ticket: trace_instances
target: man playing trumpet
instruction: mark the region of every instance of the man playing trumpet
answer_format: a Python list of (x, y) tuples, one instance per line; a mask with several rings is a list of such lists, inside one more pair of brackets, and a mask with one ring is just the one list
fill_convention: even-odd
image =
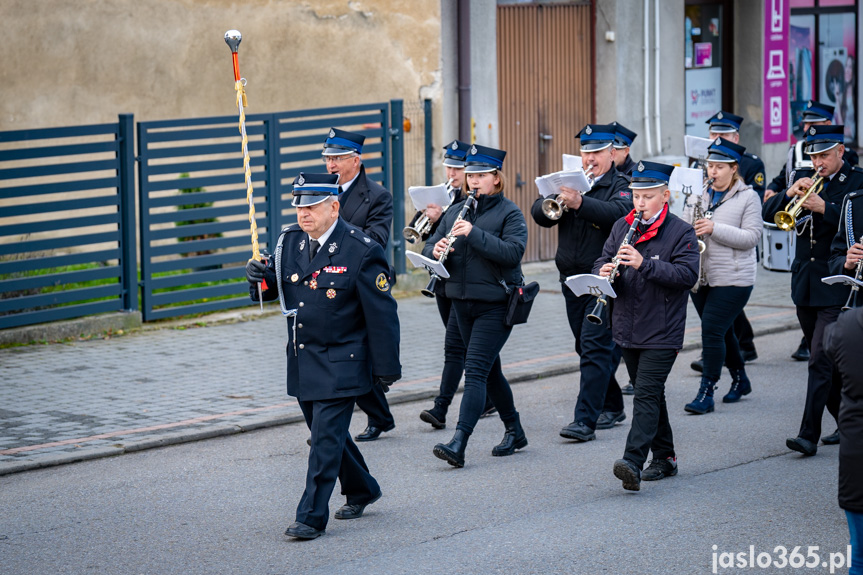
[[(795, 257), (792, 267), (791, 297), (797, 308), (797, 316), (810, 349), (807, 393), (803, 416), (797, 437), (787, 438), (786, 446), (807, 456), (816, 455), (824, 407), (836, 418), (838, 414), (841, 383), (832, 363), (824, 352), (822, 341), (825, 328), (836, 320), (847, 298), (849, 287), (840, 284), (826, 285), (820, 279), (829, 275), (830, 246), (840, 222), (840, 207), (846, 195), (863, 187), (863, 171), (851, 167), (844, 159), (844, 127), (836, 125), (817, 125), (810, 127), (806, 135), (806, 152), (811, 158), (814, 168), (823, 181), (823, 189), (819, 194), (806, 192), (817, 182), (809, 177), (798, 178), (787, 190), (785, 194), (777, 194), (765, 202), (762, 214), (764, 221), (774, 221), (777, 212), (796, 212), (795, 205), (787, 202), (792, 199), (807, 213), (802, 217), (792, 217), (798, 233)], [(839, 440), (827, 435), (825, 443), (834, 443)]]
[[(602, 312), (603, 325), (592, 324), (586, 317), (593, 309), (596, 298), (590, 295), (577, 296), (563, 283), (566, 277), (577, 274), (591, 273), (594, 261), (599, 257), (613, 224), (632, 209), (631, 193), (626, 180), (616, 169), (613, 162), (613, 145), (616, 130), (613, 125), (588, 124), (578, 135), (581, 145), (581, 156), (585, 173), (591, 173), (595, 184), (586, 194), (561, 186), (558, 200), (567, 208), (558, 220), (548, 218), (542, 210), (543, 197), (537, 198), (530, 211), (536, 223), (543, 227), (558, 226), (558, 247), (555, 259), (559, 271), (569, 324), (575, 339), (576, 350), (580, 357), (580, 389), (574, 412), (574, 420), (559, 432), (562, 437), (582, 442), (595, 439), (595, 429), (611, 428), (616, 423), (625, 419), (621, 390), (613, 374), (619, 361), (619, 351), (615, 350), (607, 320), (607, 311)], [(599, 419), (601, 411), (607, 412), (600, 423)]]

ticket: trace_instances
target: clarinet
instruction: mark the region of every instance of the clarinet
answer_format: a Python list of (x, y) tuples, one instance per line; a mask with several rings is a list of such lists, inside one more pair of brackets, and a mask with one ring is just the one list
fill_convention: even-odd
[[(852, 284), (848, 299), (842, 308), (842, 311), (846, 311), (852, 308), (856, 307), (857, 293), (860, 289), (857, 284)], [(863, 259), (858, 261), (855, 270), (854, 279), (859, 281), (863, 272)], [(863, 244), (863, 236), (860, 236), (859, 243)]]
[[(475, 203), (476, 190), (469, 189), (466, 200), (453, 224), (453, 226), (445, 237), (446, 242), (446, 247), (441, 254), (437, 261), (439, 264), (443, 264), (447, 257), (449, 252), (457, 238), (452, 231), (458, 222), (463, 220), (468, 211)], [(435, 290), (441, 278), (436, 272), (432, 271), (429, 283), (420, 292), (427, 297), (433, 298), (435, 294)]]
[[(607, 303), (604, 293), (596, 298), (597, 300), (594, 309), (587, 317), (588, 321), (596, 325), (602, 325), (602, 320), (600, 314), (603, 308)], [(624, 246), (629, 245), (640, 221), (643, 212), (635, 212), (634, 219), (632, 224), (628, 230), (618, 250)], [(611, 261), (614, 265), (609, 276), (609, 284), (613, 284), (615, 276), (617, 275), (621, 261), (619, 255), (616, 254)]]

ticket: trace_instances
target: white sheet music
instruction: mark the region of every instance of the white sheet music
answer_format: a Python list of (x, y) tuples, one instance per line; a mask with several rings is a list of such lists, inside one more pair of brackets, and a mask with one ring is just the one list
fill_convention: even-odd
[(679, 216), (682, 214), (687, 193), (695, 194), (691, 202), (697, 201), (703, 187), (703, 173), (701, 169), (676, 166), (670, 177), (669, 185), (670, 195), (669, 205), (671, 212)]
[(542, 197), (557, 196), (560, 192), (560, 187), (564, 186), (582, 192), (586, 192), (590, 190), (590, 185), (583, 171), (578, 170), (576, 171), (562, 171), (538, 177), (535, 180), (539, 192)]
[(425, 186), (413, 186), (409, 187), (409, 194), (413, 202), (414, 206), (417, 210), (424, 210), (430, 204), (435, 204), (442, 207), (449, 206), (452, 200), (447, 191), (445, 183), (440, 185), (427, 187)]
[(583, 165), (582, 158), (578, 156), (566, 154), (562, 154), (562, 159), (563, 171), (570, 171), (583, 170)]
[(709, 147), (713, 142), (713, 140), (690, 135), (685, 135), (684, 142), (685, 152), (686, 156), (696, 159), (703, 159), (707, 157)]
[(416, 267), (424, 267), (430, 271), (438, 274), (441, 278), (446, 279), (450, 277), (450, 275), (442, 263), (440, 263), (436, 260), (428, 258), (418, 253), (408, 251), (406, 254), (407, 259)]
[(829, 285), (838, 284), (845, 284), (851, 286), (856, 285), (859, 287), (863, 288), (863, 281), (855, 279), (854, 277), (843, 275), (835, 275), (822, 278), (822, 282)]
[(588, 294), (598, 296), (604, 294), (616, 299), (616, 294), (608, 278), (603, 277), (591, 274), (577, 274), (566, 278), (565, 283), (577, 297)]

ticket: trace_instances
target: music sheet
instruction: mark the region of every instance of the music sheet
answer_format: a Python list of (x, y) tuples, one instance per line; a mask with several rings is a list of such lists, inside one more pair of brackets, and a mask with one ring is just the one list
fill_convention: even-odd
[(444, 183), (439, 185), (427, 187), (425, 186), (413, 186), (409, 187), (409, 194), (413, 202), (414, 206), (417, 210), (424, 210), (430, 204), (435, 204), (442, 207), (450, 205), (451, 199)]
[(596, 296), (603, 294), (610, 296), (608, 297), (616, 298), (616, 294), (608, 278), (603, 277), (591, 274), (577, 274), (566, 278), (565, 283), (577, 297), (588, 294)]
[(688, 157), (696, 159), (703, 159), (707, 157), (709, 147), (713, 142), (713, 140), (690, 135), (685, 135), (684, 140), (685, 153)]
[(430, 271), (438, 274), (441, 278), (446, 279), (450, 277), (450, 275), (442, 263), (440, 263), (436, 260), (428, 258), (418, 253), (408, 251), (406, 254), (407, 259), (416, 267), (424, 267)]
[(582, 192), (586, 192), (590, 190), (590, 185), (583, 171), (578, 170), (576, 171), (562, 171), (538, 177), (535, 180), (540, 195), (545, 198), (557, 196), (560, 192), (560, 187), (564, 186)]
[(568, 154), (562, 154), (562, 159), (563, 171), (570, 171), (583, 170), (583, 166), (582, 157)]

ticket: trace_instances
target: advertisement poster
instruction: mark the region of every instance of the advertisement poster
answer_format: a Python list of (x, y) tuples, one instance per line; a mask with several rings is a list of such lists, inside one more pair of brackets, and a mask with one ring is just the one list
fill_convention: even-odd
[(721, 109), (722, 95), (722, 69), (718, 67), (689, 69), (685, 71), (686, 97), (685, 114), (686, 134), (706, 138), (710, 135), (706, 121)]
[(694, 44), (695, 54), (695, 67), (699, 68), (712, 66), (712, 43), (708, 42)]
[(787, 142), (790, 113), (788, 107), (788, 56), (790, 11), (787, 0), (766, 0), (765, 5), (764, 57), (763, 74), (763, 143)]

